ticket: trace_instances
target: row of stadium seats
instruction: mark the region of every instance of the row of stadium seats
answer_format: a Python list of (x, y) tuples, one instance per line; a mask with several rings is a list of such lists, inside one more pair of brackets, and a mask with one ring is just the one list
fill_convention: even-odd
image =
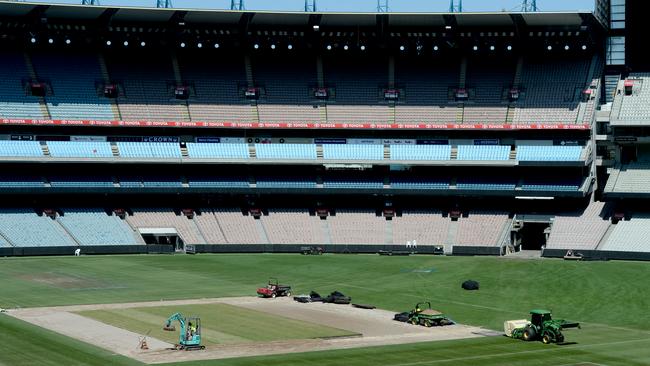
[(622, 93), (617, 98), (621, 98), (621, 105), (618, 119), (625, 120), (648, 121), (650, 120), (650, 73), (631, 73), (629, 77), (633, 82), (632, 91), (631, 95), (626, 95), (626, 93)]
[[(47, 178), (47, 184), (41, 177), (31, 176), (0, 176), (0, 189), (35, 188), (47, 188), (49, 182), (49, 187), (56, 188), (85, 188), (90, 189), (113, 188), (128, 189), (157, 188), (178, 189), (187, 187), (212, 189), (225, 188), (253, 188), (298, 189), (312, 188), (317, 190), (318, 186), (315, 178), (267, 177), (262, 176), (257, 178), (254, 186), (247, 177), (224, 177), (190, 176), (186, 178), (187, 186), (179, 176), (121, 176), (114, 178), (110, 176), (53, 176)], [(385, 189), (434, 190), (456, 189), (462, 190), (507, 191), (521, 190), (526, 191), (574, 192), (578, 190), (581, 184), (579, 180), (524, 179), (519, 186), (516, 178), (469, 178), (459, 177), (453, 186), (451, 178), (391, 178), (390, 182), (380, 179), (333, 177), (325, 177), (321, 188), (328, 189)]]
[[(342, 209), (325, 221), (319, 220), (301, 209), (271, 209), (268, 216), (262, 216), (258, 222), (250, 216), (244, 216), (239, 209), (206, 209), (192, 219), (177, 215), (170, 210), (156, 209), (133, 209), (133, 216), (127, 216), (126, 221), (106, 214), (103, 210), (70, 208), (61, 210), (65, 213), (53, 219), (45, 215), (40, 216), (27, 209), (0, 209), (0, 247), (103, 245), (128, 245), (143, 244), (136, 229), (159, 228), (174, 228), (187, 244), (267, 244), (401, 244), (414, 240), (421, 245), (497, 246), (510, 222), (507, 213), (496, 211), (471, 211), (467, 217), (461, 217), (456, 226), (438, 210), (405, 210), (401, 216), (389, 221), (377, 216), (374, 211)], [(650, 252), (650, 247), (644, 239), (649, 235), (650, 217), (639, 215), (613, 226), (603, 217), (604, 203), (594, 202), (582, 213), (556, 216), (546, 246), (550, 249), (573, 249), (594, 250), (610, 227), (614, 228), (610, 235), (598, 249), (612, 251)]]
[[(513, 105), (514, 117), (509, 120), (504, 90), (512, 85), (516, 68), (513, 60), (496, 63), (470, 62), (467, 66), (466, 86), (471, 92), (471, 101), (458, 111), (457, 104), (450, 96), (459, 85), (459, 61), (430, 63), (397, 61), (395, 67), (395, 82), (403, 93), (395, 108), (389, 108), (380, 92), (380, 85), (387, 85), (387, 67), (376, 59), (324, 60), (323, 84), (333, 86), (335, 93), (323, 111), (311, 107), (322, 102), (315, 101), (310, 87), (317, 84), (315, 59), (253, 60), (250, 70), (252, 82), (245, 71), (243, 57), (214, 60), (197, 60), (191, 57), (178, 57), (178, 73), (173, 70), (172, 61), (168, 54), (157, 54), (153, 51), (126, 58), (113, 55), (104, 59), (98, 54), (78, 53), (37, 52), (28, 56), (10, 51), (0, 62), (0, 69), (6, 70), (0, 77), (0, 117), (41, 119), (48, 118), (67, 120), (191, 121), (274, 122), (380, 123), (577, 123), (580, 92), (586, 88), (590, 59), (557, 61), (525, 59), (521, 76), (521, 99)], [(25, 81), (34, 77), (48, 84), (46, 97), (27, 96)], [(250, 82), (264, 87), (264, 94), (253, 105), (243, 97), (242, 87)], [(191, 86), (190, 101), (175, 100), (172, 87), (179, 79)], [(121, 90), (115, 101), (103, 97), (101, 86), (107, 80), (113, 80)], [(31, 59), (31, 70), (26, 59)]]
[[(48, 141), (43, 143), (35, 141), (0, 141), (0, 157), (44, 157), (43, 146), (46, 146), (50, 156), (57, 158), (111, 158), (115, 157), (149, 159), (183, 159), (180, 143), (164, 142), (147, 143), (143, 142), (116, 142), (114, 146), (109, 142), (101, 141)], [(186, 143), (188, 158), (207, 159), (250, 159), (251, 153), (249, 145), (241, 143), (191, 143)], [(323, 160), (385, 160), (385, 145), (347, 144), (322, 144)], [(517, 161), (581, 161), (582, 146), (518, 146), (516, 152)], [(288, 144), (255, 144), (253, 148), (257, 159), (317, 160), (317, 144)], [(390, 160), (419, 160), (423, 161), (450, 160), (452, 155), (452, 145), (389, 145)], [(504, 161), (510, 158), (511, 146), (471, 145), (457, 145), (457, 160), (472, 161)]]
[[(256, 220), (251, 216), (244, 216), (239, 209), (203, 209), (201, 214), (189, 219), (170, 210), (151, 208), (134, 209), (132, 215), (123, 220), (116, 216), (109, 216), (101, 209), (63, 209), (63, 214), (53, 219), (46, 216), (39, 216), (32, 211), (20, 209), (0, 209), (0, 246), (7, 247), (101, 245), (131, 245), (144, 243), (138, 233), (138, 229), (173, 228), (187, 244), (353, 244), (404, 244), (408, 241), (416, 241), (418, 245), (450, 245), (495, 246), (500, 235), (508, 220), (507, 212), (470, 212), (468, 217), (459, 219), (458, 227), (451, 224), (451, 219), (434, 210), (405, 210), (401, 216), (389, 221), (377, 216), (374, 210), (341, 209), (325, 220), (312, 216), (304, 209), (270, 209), (268, 215)], [(451, 230), (456, 234), (449, 236)]]

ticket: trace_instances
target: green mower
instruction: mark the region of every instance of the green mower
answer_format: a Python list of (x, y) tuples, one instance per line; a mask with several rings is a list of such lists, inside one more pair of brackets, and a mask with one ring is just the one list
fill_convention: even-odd
[(544, 344), (557, 343), (563, 343), (565, 339), (562, 330), (570, 328), (580, 328), (579, 322), (572, 322), (564, 320), (552, 319), (551, 312), (547, 310), (530, 310), (531, 320), (512, 320), (504, 322), (504, 330), (506, 335), (515, 339), (522, 339), (526, 341), (530, 341), (541, 340)]
[(414, 325), (421, 325), (426, 327), (450, 325), (454, 324), (446, 315), (438, 311), (431, 309), (431, 302), (423, 302), (416, 304), (415, 308), (409, 313), (408, 322)]

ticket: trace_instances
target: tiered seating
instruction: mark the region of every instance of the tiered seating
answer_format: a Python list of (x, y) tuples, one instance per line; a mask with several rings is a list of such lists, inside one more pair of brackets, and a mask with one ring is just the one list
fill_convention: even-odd
[(647, 241), (650, 236), (650, 216), (646, 215), (636, 215), (628, 221), (619, 221), (606, 242), (600, 249), (607, 251), (642, 252), (650, 252), (650, 242)]
[(193, 219), (196, 224), (198, 229), (202, 234), (208, 244), (223, 244), (227, 243), (223, 232), (221, 227), (217, 221), (213, 210), (209, 209), (201, 209), (201, 215), (195, 215)]
[(35, 141), (16, 141), (0, 140), (0, 157), (43, 157), (43, 151), (39, 142)]
[(152, 54), (148, 50), (146, 54), (135, 51), (131, 51), (130, 57), (125, 58), (120, 55), (107, 60), (110, 74), (114, 80), (119, 81), (124, 93), (117, 100), (123, 120), (174, 121), (187, 121), (187, 108), (173, 97), (173, 84), (174, 76), (172, 70), (172, 63), (168, 53), (158, 54)]
[(113, 179), (108, 176), (98, 176), (94, 175), (92, 176), (56, 176), (49, 178), (49, 182), (53, 188), (113, 188)]
[(463, 123), (506, 123), (507, 106), (503, 102), (503, 93), (511, 84), (514, 76), (515, 68), (514, 64), (510, 60), (502, 59), (497, 63), (483, 59), (477, 60), (472, 60), (468, 63), (466, 85), (472, 91), (470, 102), (465, 103), (463, 111)]
[(532, 178), (530, 179), (525, 179), (522, 184), (521, 188), (524, 190), (549, 191), (577, 191), (580, 186), (580, 182), (576, 180), (564, 180), (560, 179), (556, 180), (550, 179), (536, 179)]
[(582, 153), (582, 146), (537, 146), (521, 145), (517, 147), (517, 160), (526, 161), (579, 161)]
[(8, 52), (3, 50), (2, 58), (0, 56), (0, 118), (25, 119), (41, 119), (45, 118), (39, 104), (40, 98), (35, 96), (27, 95), (23, 84), (23, 80), (29, 80), (29, 75), (24, 58), (22, 54)]
[(324, 233), (319, 218), (310, 216), (308, 210), (292, 209), (274, 209), (269, 211), (269, 215), (261, 218), (263, 224), (268, 238), (271, 244), (312, 244), (316, 245), (325, 243)]
[(489, 160), (493, 161), (504, 160), (509, 160), (510, 146), (488, 145), (458, 145), (458, 151), (457, 160)]
[(508, 214), (504, 212), (473, 211), (468, 213), (468, 217), (461, 217), (458, 221), (458, 230), (455, 244), (461, 246), (495, 246), (499, 245), (498, 240), (508, 222)]
[(47, 145), (49, 152), (52, 157), (73, 158), (113, 158), (110, 142), (94, 141), (47, 141)]
[(636, 162), (625, 165), (613, 171), (608, 180), (606, 187), (606, 192), (611, 192), (615, 193), (619, 192), (650, 193), (650, 163), (644, 162)]
[(618, 118), (622, 120), (631, 120), (646, 121), (650, 120), (650, 73), (632, 73), (628, 76), (631, 78), (636, 78), (632, 96), (621, 95), (622, 100), (620, 112)]
[(523, 93), (521, 98), (517, 103), (513, 122), (518, 123), (575, 123), (578, 115), (579, 97), (588, 84), (586, 80), (589, 67), (589, 60), (569, 60), (563, 59), (555, 61), (543, 60), (538, 60), (531, 58), (527, 58), (524, 63), (521, 79)]
[(316, 184), (315, 180), (311, 180), (303, 178), (292, 178), (288, 177), (274, 178), (262, 177), (257, 179), (257, 183), (256, 184), (257, 188), (316, 188)]
[(449, 228), (451, 222), (449, 218), (443, 218), (441, 211), (429, 210), (404, 210), (401, 217), (394, 218), (392, 221), (393, 237), (393, 244), (397, 245), (404, 244), (408, 241), (416, 241), (418, 246), (425, 245), (441, 245), (445, 244), (447, 239)]
[(329, 216), (327, 219), (330, 231), (330, 235), (332, 244), (386, 244), (386, 220), (382, 217), (377, 217), (375, 211), (355, 210), (342, 209), (337, 211), (335, 216)]
[(188, 177), (188, 183), (190, 188), (249, 188), (249, 183), (247, 178), (230, 176), (226, 177), (194, 176), (196, 177)]
[(240, 210), (234, 209), (215, 209), (213, 212), (219, 227), (225, 236), (226, 243), (233, 244), (261, 244), (265, 243), (260, 233), (258, 225), (252, 216), (244, 216)]
[(439, 179), (417, 178), (392, 178), (391, 181), (390, 188), (395, 189), (449, 189), (449, 179)]
[(368, 144), (323, 144), (323, 158), (327, 160), (384, 160), (384, 146), (379, 144), (372, 145)]
[(61, 119), (65, 120), (73, 119), (110, 120), (115, 119), (109, 99), (98, 95), (97, 83), (103, 80), (97, 58), (91, 54), (73, 53), (60, 54), (50, 52), (33, 55), (32, 59), (35, 69), (39, 77), (49, 80), (53, 94), (46, 97), (48, 108), (53, 119)]
[(386, 124), (391, 123), (391, 111), (388, 106), (368, 105), (370, 106), (329, 104), (327, 107), (327, 122), (332, 123), (363, 123)]
[(199, 56), (188, 54), (180, 54), (179, 61), (183, 80), (193, 85), (195, 95), (191, 96), (188, 106), (192, 120), (201, 121), (254, 122), (257, 109), (240, 95), (240, 88), (247, 85), (246, 81), (245, 66), (243, 57), (221, 57), (217, 60), (203, 55)]
[(590, 202), (589, 206), (583, 212), (579, 212), (567, 214), (556, 215), (551, 226), (551, 231), (546, 244), (546, 248), (551, 249), (572, 249), (591, 250), (596, 249), (611, 223), (606, 219), (605, 203), (601, 202)]
[(58, 222), (44, 215), (39, 216), (31, 210), (23, 209), (0, 209), (0, 232), (14, 245), (20, 247), (55, 246), (77, 246), (72, 239)]
[(390, 160), (449, 160), (451, 152), (451, 145), (405, 145), (390, 145)]
[(64, 215), (57, 218), (61, 223), (76, 240), (82, 245), (135, 245), (139, 243), (133, 231), (126, 222), (116, 216), (108, 216), (103, 210), (89, 209), (64, 209)]
[(178, 177), (166, 176), (146, 176), (142, 178), (143, 188), (182, 188), (182, 183)]
[(323, 188), (358, 189), (383, 189), (383, 182), (380, 180), (375, 180), (359, 178), (345, 178), (334, 177), (330, 178), (326, 178), (323, 183)]
[(5, 248), (12, 247), (12, 245), (1, 236), (0, 237), (0, 248)]
[(161, 142), (148, 143), (142, 142), (116, 142), (121, 158), (181, 158), (181, 153), (179, 143)]
[(43, 188), (44, 186), (43, 180), (41, 177), (24, 175), (2, 175), (0, 178), (0, 189), (5, 188)]
[(292, 144), (289, 143), (285, 144), (255, 144), (256, 155), (258, 159), (280, 159), (303, 160), (314, 160), (317, 158), (316, 151), (316, 146), (313, 144)]
[(158, 209), (155, 208), (151, 209), (133, 209), (133, 216), (127, 216), (127, 221), (135, 228), (175, 228), (177, 232), (186, 244), (202, 244), (201, 235), (193, 221), (182, 215), (176, 215), (172, 210)]
[(211, 158), (236, 159), (249, 159), (249, 149), (247, 144), (241, 143), (194, 143), (190, 142), (186, 144), (189, 158), (202, 158), (207, 159)]
[(373, 57), (359, 57), (349, 58), (334, 57), (324, 60), (324, 72), (326, 86), (335, 86), (336, 90), (336, 95), (335, 100), (337, 105), (378, 105), (380, 101), (379, 96), (380, 85), (385, 84), (388, 78), (387, 67), (387, 58), (383, 62)]
[(438, 64), (433, 63), (429, 60), (425, 61), (402, 60), (398, 58), (395, 69), (396, 84), (405, 91), (395, 109), (395, 121), (400, 124), (417, 123), (456, 123), (457, 106), (449, 103), (449, 89), (458, 87), (460, 62), (453, 62)]
[[(259, 122), (266, 123), (317, 123), (324, 122), (325, 109), (321, 107), (317, 107), (310, 105), (299, 105), (277, 104), (258, 104)], [(250, 106), (244, 113), (250, 113)]]
[(515, 189), (516, 183), (513, 179), (493, 177), (462, 177), (458, 179), (456, 186), (458, 190), (478, 190), (501, 191), (511, 191)]

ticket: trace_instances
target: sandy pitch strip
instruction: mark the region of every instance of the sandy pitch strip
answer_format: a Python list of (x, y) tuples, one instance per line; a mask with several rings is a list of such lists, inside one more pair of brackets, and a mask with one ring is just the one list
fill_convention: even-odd
[[(314, 303), (305, 304), (296, 302), (289, 298), (265, 299), (254, 297), (239, 297), (237, 298), (224, 298), (113, 304), (83, 305), (40, 308), (31, 308), (8, 310), (9, 315), (39, 326), (149, 364), (172, 362), (218, 359), (353, 348), (480, 337), (501, 334), (486, 329), (458, 324), (450, 326), (427, 328), (393, 321), (393, 312), (377, 309), (370, 310), (360, 309), (345, 305)], [(202, 351), (177, 351), (167, 350), (173, 345), (150, 337), (147, 340), (150, 350), (138, 350), (137, 345), (141, 335), (72, 313), (78, 311), (178, 305), (224, 303), (284, 317), (342, 329), (361, 334), (361, 337), (347, 337), (328, 339), (315, 339), (233, 344), (214, 346)]]

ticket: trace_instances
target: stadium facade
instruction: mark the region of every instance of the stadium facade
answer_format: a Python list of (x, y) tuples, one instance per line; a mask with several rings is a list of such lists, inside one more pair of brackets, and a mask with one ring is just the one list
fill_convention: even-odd
[[(407, 243), (423, 253), (506, 255), (524, 249), (540, 250), (544, 256), (561, 256), (569, 249), (607, 258), (648, 258), (649, 246), (643, 240), (650, 223), (639, 200), (648, 196), (649, 166), (644, 124), (650, 123), (648, 74), (630, 46), (626, 49), (634, 67), (610, 61), (624, 30), (608, 26), (621, 18), (602, 13), (449, 13), (421, 14), (379, 13), (306, 13), (124, 8), (0, 2), (0, 196), (0, 255), (67, 254), (80, 246), (85, 253), (149, 252), (182, 250), (189, 245), (198, 252), (294, 252), (307, 245), (321, 245), (331, 252), (370, 252), (405, 249)], [(626, 26), (633, 31), (632, 16)]]

